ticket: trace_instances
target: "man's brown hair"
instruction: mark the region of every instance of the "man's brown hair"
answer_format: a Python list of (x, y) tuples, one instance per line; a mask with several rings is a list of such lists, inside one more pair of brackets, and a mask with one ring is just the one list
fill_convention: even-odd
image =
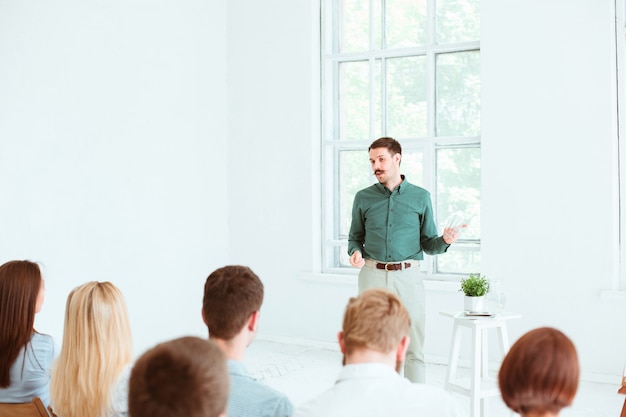
[(218, 269), (209, 275), (204, 285), (203, 310), (203, 315), (209, 331), (209, 337), (214, 337), (224, 340), (232, 340), (241, 330), (252, 313), (260, 310), (263, 301), (264, 287), (258, 276), (249, 267), (237, 265), (230, 265)]
[(392, 156), (397, 153), (401, 155), (402, 153), (402, 148), (399, 142), (394, 139), (390, 137), (382, 137), (377, 139), (372, 143), (368, 149), (368, 151), (374, 149), (383, 147), (387, 149)]
[(503, 400), (509, 408), (518, 413), (558, 413), (562, 408), (571, 405), (577, 390), (579, 379), (579, 365), (575, 346), (568, 337), (558, 330), (550, 327), (543, 327), (529, 331), (517, 340), (506, 355), (499, 370), (498, 381)]
[(230, 384), (225, 355), (212, 341), (195, 337), (184, 337), (159, 344), (147, 351), (136, 361), (130, 376), (128, 405), (130, 417), (216, 417), (226, 412)]
[(408, 335), (410, 324), (410, 318), (408, 312), (398, 297), (389, 291), (381, 289), (370, 289), (363, 292), (357, 297), (349, 300), (344, 316), (343, 325), (343, 339), (347, 356), (356, 350), (365, 348), (383, 353), (387, 353), (395, 349), (403, 338)]

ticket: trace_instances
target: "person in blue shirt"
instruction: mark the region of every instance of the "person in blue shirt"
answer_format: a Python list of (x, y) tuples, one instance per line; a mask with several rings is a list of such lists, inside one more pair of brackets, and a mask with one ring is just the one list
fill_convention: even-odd
[(231, 383), (227, 416), (232, 417), (288, 417), (292, 415), (294, 407), (291, 401), (284, 395), (252, 377), (242, 362), (247, 347), (255, 338), (258, 328), (261, 307), (264, 294), (264, 287), (258, 276), (248, 266), (230, 265), (214, 270), (205, 281), (202, 313), (203, 319), (208, 328), (209, 336), (226, 355)]
[(357, 192), (354, 199), (351, 225), (348, 241), (348, 254), (351, 265), (360, 269), (358, 283), (359, 292), (372, 288), (385, 288), (398, 295), (410, 313), (411, 319), (410, 343), (404, 367), (404, 376), (414, 382), (425, 382), (425, 368), (423, 348), (425, 329), (425, 300), (423, 280), (419, 265), (425, 253), (432, 255), (444, 253), (458, 238), (459, 228), (445, 228), (443, 235), (439, 236), (434, 220), (431, 198), (429, 191), (408, 182), (400, 170), (402, 151), (401, 144), (391, 137), (383, 137), (374, 141), (369, 148), (370, 163), (378, 183)]
[(38, 396), (47, 407), (50, 401), (49, 386), (50, 382), (50, 369), (55, 353), (55, 346), (51, 337), (34, 330), (34, 317), (42, 308), (44, 300), (45, 286), (38, 264), (27, 260), (17, 260), (7, 262), (0, 266), (0, 359), (0, 403), (23, 403), (30, 402)]

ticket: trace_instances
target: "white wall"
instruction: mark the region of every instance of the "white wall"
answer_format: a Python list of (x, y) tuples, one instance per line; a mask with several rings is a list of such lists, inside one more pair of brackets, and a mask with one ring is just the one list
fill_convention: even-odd
[(123, 290), (128, 302), (137, 353), (163, 338), (190, 333), (207, 334), (200, 319), (202, 284), (209, 271), (227, 261), (229, 240), (228, 227), (227, 172), (228, 168), (225, 5), (218, 1), (179, 1), (175, 2), (70, 0), (25, 2), (0, 0), (0, 260), (29, 259), (43, 263), (47, 289), (47, 303), (37, 319), (37, 327), (61, 340), (65, 299), (72, 287), (90, 280), (111, 280)]
[(541, 324), (559, 327), (573, 338), (579, 350), (583, 374), (620, 374), (626, 358), (626, 335), (619, 323), (626, 313), (626, 303), (600, 298), (600, 291), (611, 289), (613, 280), (619, 272), (616, 159), (614, 126), (615, 118), (614, 87), (614, 43), (612, 2), (586, 0), (549, 2), (535, 1), (506, 6), (495, 0), (487, 0), (483, 2), (484, 18), (482, 22), (483, 38), (483, 211), (484, 273), (504, 278), (510, 308), (523, 313), (523, 319), (514, 326), (514, 335)]
[[(137, 350), (174, 335), (205, 332), (199, 318), (202, 282), (211, 270), (228, 262), (250, 265), (267, 284), (260, 336), (334, 341), (347, 298), (356, 293), (356, 280), (319, 279), (316, 257), (319, 218), (317, 131), (319, 116), (316, 107), (318, 93), (316, 7), (306, 0), (203, 2), (187, 0), (175, 4), (142, 1), (108, 2), (59, 0), (55, 4), (0, 0), (0, 255), (2, 259), (27, 258), (44, 263), (49, 297), (37, 325), (60, 338), (64, 300), (70, 288), (89, 279), (109, 279), (121, 285), (130, 305)], [(504, 279), (508, 308), (524, 315), (510, 327), (512, 340), (533, 327), (549, 325), (561, 328), (575, 339), (586, 377), (620, 374), (626, 354), (626, 337), (618, 319), (626, 314), (624, 302), (602, 299), (599, 291), (611, 289), (618, 269), (614, 132), (612, 16), (610, 0), (533, 0), (521, 3), (482, 0), (483, 274)], [(461, 293), (432, 287), (427, 293), (427, 356), (442, 359), (448, 354), (451, 325), (438, 311), (461, 308)]]

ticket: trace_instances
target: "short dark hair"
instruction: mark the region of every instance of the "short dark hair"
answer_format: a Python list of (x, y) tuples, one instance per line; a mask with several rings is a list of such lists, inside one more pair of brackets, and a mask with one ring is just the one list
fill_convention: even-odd
[(548, 327), (542, 327), (530, 331), (518, 339), (511, 348), (503, 360), (498, 375), (498, 381), (503, 400), (510, 409), (521, 414), (532, 413), (558, 413), (562, 408), (571, 405), (577, 390), (579, 379), (579, 364), (575, 347), (571, 340), (559, 330)]
[(368, 151), (373, 150), (371, 149), (379, 148), (383, 147), (387, 149), (392, 156), (397, 153), (401, 155), (402, 153), (402, 147), (398, 141), (390, 137), (382, 137), (377, 139), (372, 143), (368, 149)]
[(225, 354), (210, 340), (187, 336), (159, 344), (144, 353), (134, 364), (130, 376), (128, 405), (130, 417), (216, 417), (226, 412), (230, 384)]
[(264, 287), (260, 279), (249, 267), (237, 265), (230, 265), (218, 269), (209, 275), (205, 282), (203, 302), (203, 315), (209, 331), (209, 337), (214, 337), (224, 340), (231, 340), (239, 333), (252, 313), (260, 310), (263, 301)]

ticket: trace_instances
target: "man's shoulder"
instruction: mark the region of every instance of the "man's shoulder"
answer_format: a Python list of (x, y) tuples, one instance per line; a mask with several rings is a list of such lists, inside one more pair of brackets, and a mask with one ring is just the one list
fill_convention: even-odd
[[(466, 415), (450, 394), (441, 388), (424, 384), (415, 384), (403, 378), (359, 378), (341, 382), (313, 399), (305, 403), (297, 408), (293, 417), (324, 417), (345, 416), (377, 417), (391, 415), (398, 417), (421, 415), (427, 415), (435, 417), (460, 417)], [(362, 396), (364, 391), (369, 393), (366, 397)]]
[(407, 181), (406, 181), (402, 184), (401, 189), (401, 191), (418, 194), (429, 196), (430, 192), (424, 188), (411, 183)]
[(357, 191), (356, 196), (361, 196), (374, 194), (376, 195), (381, 194), (381, 190), (378, 183), (377, 185), (376, 183)]
[(265, 398), (269, 399), (274, 398), (287, 398), (286, 395), (273, 388), (261, 381), (251, 378), (244, 378), (231, 375), (231, 382), (233, 391), (239, 391), (246, 395), (250, 395), (259, 398)]
[(253, 378), (240, 375), (231, 375), (231, 390), (229, 398), (228, 413), (229, 417), (238, 416), (256, 416), (260, 417), (265, 416), (290, 416), (293, 412), (293, 405), (286, 395), (264, 383)]

